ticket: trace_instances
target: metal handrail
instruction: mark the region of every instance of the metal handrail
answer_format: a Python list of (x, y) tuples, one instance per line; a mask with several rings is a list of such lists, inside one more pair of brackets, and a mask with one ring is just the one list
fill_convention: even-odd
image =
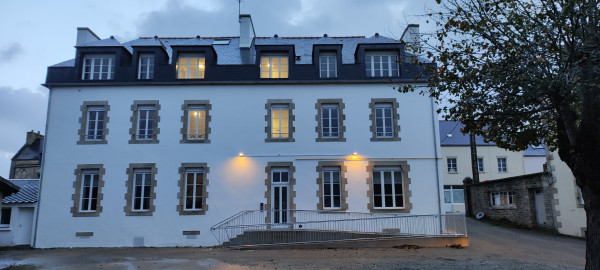
[[(270, 236), (267, 232), (282, 231), (294, 232), (298, 235), (303, 234), (302, 239), (288, 237), (284, 240), (276, 240), (283, 243), (287, 241), (306, 242), (306, 238), (312, 239), (308, 242), (331, 241), (333, 233), (344, 232), (358, 234), (373, 234), (375, 238), (403, 237), (412, 236), (429, 236), (433, 237), (440, 236), (460, 237), (467, 236), (466, 227), (466, 221), (463, 213), (455, 213), (436, 215), (413, 215), (386, 213), (373, 213), (313, 210), (247, 210), (239, 213), (211, 227), (211, 231), (220, 244), (249, 232), (265, 232), (262, 236), (255, 239), (256, 244), (262, 244), (259, 242), (272, 241), (265, 244), (280, 244), (273, 240), (264, 240)], [(278, 220), (286, 222), (273, 222), (275, 215), (285, 216), (288, 218)], [(336, 236), (336, 240), (345, 240), (337, 238), (349, 237), (353, 239), (358, 236), (349, 234), (345, 236)], [(323, 232), (330, 232), (330, 235), (323, 236)], [(310, 231), (314, 235), (305, 235)]]

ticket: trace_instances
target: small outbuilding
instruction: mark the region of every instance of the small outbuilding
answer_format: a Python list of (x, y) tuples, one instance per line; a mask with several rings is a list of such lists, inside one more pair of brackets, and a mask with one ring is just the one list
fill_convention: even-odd
[(35, 223), (39, 190), (39, 179), (13, 179), (6, 181), (18, 188), (18, 192), (15, 193), (2, 199), (1, 210), (0, 235), (0, 246), (31, 246), (34, 232), (33, 228)]

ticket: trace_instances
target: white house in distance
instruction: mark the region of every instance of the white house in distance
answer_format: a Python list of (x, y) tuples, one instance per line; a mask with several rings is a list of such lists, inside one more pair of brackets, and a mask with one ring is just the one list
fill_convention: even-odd
[[(464, 134), (460, 131), (465, 125), (457, 121), (439, 121), (440, 138), (444, 168), (444, 212), (465, 212), (463, 181), (464, 177), (472, 177), (470, 141), (468, 134)], [(544, 164), (546, 161), (544, 147), (530, 147), (524, 151), (511, 151), (500, 148), (492, 142), (485, 142), (481, 136), (476, 136), (476, 140), (478, 160), (478, 168), (480, 181), (486, 181), (540, 172), (544, 171)]]
[(579, 188), (575, 182), (575, 178), (567, 164), (560, 159), (557, 151), (553, 151), (547, 153), (548, 165), (548, 169), (554, 181), (554, 201), (553, 201), (555, 224), (556, 229), (559, 233), (573, 236), (582, 237), (586, 236), (585, 232), (587, 227), (586, 220), (586, 213), (584, 207), (584, 201)]
[[(142, 38), (123, 43), (112, 38), (100, 39), (88, 28), (78, 28), (75, 58), (49, 67), (45, 85), (50, 91), (37, 232), (35, 247), (205, 246), (217, 244), (210, 230), (211, 226), (244, 210), (264, 209), (270, 212), (262, 222), (276, 224), (295, 220), (296, 210), (330, 210), (379, 214), (432, 215), (441, 213), (442, 179), (437, 117), (432, 99), (415, 93), (400, 94), (391, 87), (389, 79), (425, 87), (425, 82), (413, 79), (422, 68), (404, 62), (404, 43), (375, 34), (371, 37), (256, 37), (250, 15), (240, 15), (240, 37)], [(327, 219), (327, 214), (318, 214), (321, 219)]]

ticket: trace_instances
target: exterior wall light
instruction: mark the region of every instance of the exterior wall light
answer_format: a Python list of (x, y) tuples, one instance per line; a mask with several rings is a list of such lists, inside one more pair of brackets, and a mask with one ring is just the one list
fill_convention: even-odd
[(241, 152), (237, 155), (240, 157), (244, 157), (244, 153), (242, 152)]

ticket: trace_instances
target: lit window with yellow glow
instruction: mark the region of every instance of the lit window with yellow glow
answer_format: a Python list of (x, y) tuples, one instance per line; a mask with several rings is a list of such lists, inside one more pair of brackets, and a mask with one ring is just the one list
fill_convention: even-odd
[(177, 79), (204, 79), (205, 73), (205, 58), (203, 55), (195, 54), (180, 54), (176, 67), (177, 71)]
[(262, 56), (260, 65), (261, 73), (261, 78), (288, 78), (288, 56)]
[(289, 105), (273, 105), (271, 109), (271, 138), (277, 139), (278, 138), (289, 138)]
[(188, 125), (187, 140), (197, 140), (206, 139), (206, 107), (202, 106), (193, 106), (188, 108)]

